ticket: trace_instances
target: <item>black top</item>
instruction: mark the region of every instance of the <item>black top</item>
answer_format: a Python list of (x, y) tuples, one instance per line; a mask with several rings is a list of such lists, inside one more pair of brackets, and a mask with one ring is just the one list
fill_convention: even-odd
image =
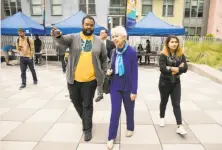
[(40, 52), (41, 51), (41, 47), (42, 43), (40, 39), (38, 37), (35, 41), (34, 39), (35, 52)]
[[(161, 73), (160, 78), (163, 79), (175, 82), (180, 81), (180, 76), (182, 73), (186, 73), (188, 69), (188, 65), (187, 65), (185, 56), (183, 54), (181, 57), (177, 57), (167, 56), (165, 54), (161, 54), (159, 60), (160, 71)], [(179, 71), (177, 74), (173, 75), (172, 76), (172, 71), (168, 69), (167, 70), (167, 66), (174, 67), (179, 67)], [(180, 67), (179, 66), (183, 61), (184, 65), (183, 67)]]
[(146, 47), (146, 53), (151, 53), (151, 48), (150, 44), (147, 44)]
[(110, 59), (110, 54), (112, 49), (116, 48), (115, 44), (110, 40), (107, 39), (106, 42), (106, 46), (108, 58)]

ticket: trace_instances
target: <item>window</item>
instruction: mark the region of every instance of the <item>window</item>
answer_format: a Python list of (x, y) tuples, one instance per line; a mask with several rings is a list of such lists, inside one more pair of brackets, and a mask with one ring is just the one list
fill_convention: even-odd
[(95, 0), (80, 0), (79, 3), (79, 10), (81, 10), (87, 14), (91, 15), (95, 15), (96, 13), (96, 7)]
[(185, 35), (194, 36), (201, 36), (201, 29), (203, 28), (199, 27), (184, 27), (185, 29)]
[(185, 7), (185, 17), (203, 17), (204, 1), (205, 0), (186, 0)]
[(190, 17), (190, 9), (191, 5), (190, 7), (191, 1), (192, 0), (186, 0), (185, 5), (185, 17)]
[(167, 0), (167, 4), (166, 4), (166, 0), (164, 0), (163, 7), (163, 16), (166, 16), (166, 7), (167, 5), (167, 16), (173, 16), (174, 4), (174, 0)]
[(197, 12), (198, 0), (192, 0), (191, 5), (191, 17), (197, 17)]
[(152, 12), (152, 6), (153, 0), (142, 0), (142, 15), (146, 15), (150, 12)]
[(62, 0), (51, 0), (51, 14), (54, 15), (62, 15)]
[(31, 0), (31, 11), (32, 15), (42, 15), (42, 11), (41, 2), (43, 0)]
[(190, 27), (189, 30), (189, 35), (194, 36), (195, 34), (195, 29), (197, 28), (193, 27)]
[(189, 27), (184, 27), (185, 29), (185, 35), (188, 35), (189, 33)]
[(198, 10), (198, 17), (203, 17), (203, 13), (204, 5), (204, 0), (199, 0), (198, 3), (199, 1)]
[(201, 36), (201, 27), (197, 27), (196, 34), (196, 35)]
[(10, 16), (13, 15), (19, 11), (22, 11), (21, 6), (21, 0), (6, 0), (2, 1), (4, 2), (4, 9), (6, 16)]
[(110, 0), (109, 14), (112, 15), (125, 15), (126, 7), (126, 1), (124, 0)]

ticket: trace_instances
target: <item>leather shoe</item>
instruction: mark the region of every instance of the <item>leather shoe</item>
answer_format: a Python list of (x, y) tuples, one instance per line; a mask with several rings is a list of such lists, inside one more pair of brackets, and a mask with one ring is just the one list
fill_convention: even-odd
[(86, 132), (84, 136), (84, 140), (86, 141), (90, 141), (92, 138), (92, 133), (90, 132)]

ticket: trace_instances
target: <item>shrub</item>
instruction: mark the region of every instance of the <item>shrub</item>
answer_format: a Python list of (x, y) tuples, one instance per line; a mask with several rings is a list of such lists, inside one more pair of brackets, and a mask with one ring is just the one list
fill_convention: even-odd
[(190, 62), (196, 63), (199, 64), (205, 64), (218, 69), (222, 67), (222, 43), (211, 42), (207, 41), (201, 42), (196, 43), (192, 41), (188, 41), (186, 42), (185, 43), (185, 54)]

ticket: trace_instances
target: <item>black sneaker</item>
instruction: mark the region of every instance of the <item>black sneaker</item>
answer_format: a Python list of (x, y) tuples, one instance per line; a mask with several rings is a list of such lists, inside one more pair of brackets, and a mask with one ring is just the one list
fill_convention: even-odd
[(19, 88), (20, 90), (26, 87), (26, 85), (22, 84)]
[(38, 81), (34, 81), (34, 84), (37, 85), (38, 83)]
[(9, 64), (5, 64), (8, 66), (12, 66), (14, 65), (7, 63)]
[(90, 141), (92, 138), (92, 133), (90, 132), (86, 132), (84, 136), (84, 140), (86, 141)]
[(98, 96), (95, 101), (96, 102), (98, 102), (103, 99), (103, 96)]

